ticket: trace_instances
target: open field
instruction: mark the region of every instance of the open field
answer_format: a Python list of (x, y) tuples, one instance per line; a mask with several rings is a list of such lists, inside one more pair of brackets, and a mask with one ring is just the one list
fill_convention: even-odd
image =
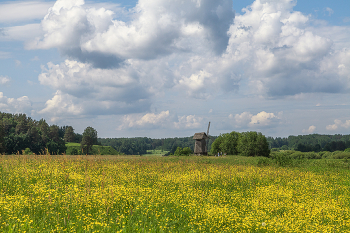
[(116, 156), (0, 156), (0, 232), (169, 232), (341, 232), (350, 231), (350, 166), (347, 160), (304, 160), (296, 166), (282, 167), (270, 164), (271, 160), (259, 158), (247, 158), (238, 156), (216, 157), (164, 157)]

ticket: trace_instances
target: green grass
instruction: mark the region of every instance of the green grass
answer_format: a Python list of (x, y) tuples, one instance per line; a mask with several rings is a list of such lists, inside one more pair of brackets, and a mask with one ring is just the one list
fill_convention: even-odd
[[(110, 146), (107, 146), (93, 145), (91, 154), (98, 155), (119, 155), (120, 153)], [(66, 153), (68, 155), (74, 155), (72, 154), (82, 155), (80, 143), (66, 143), (67, 148)]]
[(0, 232), (160, 232), (350, 232), (350, 194), (349, 190), (350, 172), (347, 159), (294, 159), (297, 163), (282, 164), (275, 158), (233, 156), (213, 157), (201, 156), (171, 157), (148, 156), (116, 156), (104, 155), (82, 156), (36, 156), (0, 156)]
[(159, 150), (147, 150), (147, 154), (143, 154), (142, 156), (160, 156), (164, 155), (170, 151), (167, 151), (163, 150), (165, 151)]

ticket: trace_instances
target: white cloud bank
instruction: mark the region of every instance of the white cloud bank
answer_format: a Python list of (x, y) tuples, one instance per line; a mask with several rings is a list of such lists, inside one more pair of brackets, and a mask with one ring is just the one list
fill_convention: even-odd
[[(119, 17), (120, 11), (88, 5), (82, 0), (58, 0), (41, 22), (42, 35), (26, 44), (29, 49), (44, 49), (57, 48), (67, 61), (61, 64), (49, 63), (39, 78), (41, 84), (52, 87), (56, 93), (53, 98), (46, 103), (46, 107), (42, 112), (59, 115), (65, 113), (93, 115), (147, 113), (155, 98), (166, 92), (184, 92), (190, 97), (203, 99), (214, 98), (217, 94), (244, 90), (244, 94), (251, 94), (271, 98), (276, 98), (300, 95), (304, 93), (348, 93), (350, 89), (350, 44), (342, 39), (345, 31), (350, 31), (348, 27), (339, 28), (330, 26), (313, 25), (309, 16), (293, 10), (296, 0), (257, 0), (243, 10), (243, 14), (235, 17), (231, 0), (213, 0), (191, 1), (169, 0), (139, 0), (136, 6), (128, 12), (128, 20), (124, 20)], [(234, 117), (237, 125), (241, 121), (249, 127), (263, 127), (278, 122), (279, 116), (272, 113), (262, 112), (254, 116), (248, 112)], [(323, 33), (326, 29), (333, 34)], [(60, 99), (70, 104), (64, 105)]]

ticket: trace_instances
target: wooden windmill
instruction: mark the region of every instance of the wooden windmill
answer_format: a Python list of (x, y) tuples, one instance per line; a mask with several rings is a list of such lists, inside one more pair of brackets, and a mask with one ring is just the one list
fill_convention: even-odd
[(194, 153), (196, 155), (207, 155), (208, 153), (208, 149), (207, 145), (209, 142), (209, 133), (210, 121), (209, 123), (207, 133), (207, 134), (204, 132), (199, 133), (195, 133), (194, 137), (192, 138), (195, 140), (195, 144)]

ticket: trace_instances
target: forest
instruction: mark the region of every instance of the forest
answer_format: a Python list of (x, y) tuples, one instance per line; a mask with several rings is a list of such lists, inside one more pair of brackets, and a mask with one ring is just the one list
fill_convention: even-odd
[(341, 135), (339, 134), (331, 135), (309, 134), (311, 135), (306, 135), (290, 136), (286, 138), (277, 137), (275, 138), (271, 137), (267, 137), (267, 140), (271, 149), (294, 150), (304, 152), (308, 152), (315, 151), (313, 152), (328, 151), (332, 152), (337, 151), (342, 151), (350, 147), (350, 135)]
[(66, 149), (65, 142), (81, 142), (82, 138), (82, 134), (75, 134), (72, 126), (66, 126), (60, 127), (56, 125), (50, 125), (43, 119), (38, 121), (26, 116), (26, 114), (13, 114), (0, 112), (0, 154), (21, 154), (25, 151), (28, 150), (36, 154), (45, 154), (47, 151), (51, 154), (60, 154), (65, 153)]

